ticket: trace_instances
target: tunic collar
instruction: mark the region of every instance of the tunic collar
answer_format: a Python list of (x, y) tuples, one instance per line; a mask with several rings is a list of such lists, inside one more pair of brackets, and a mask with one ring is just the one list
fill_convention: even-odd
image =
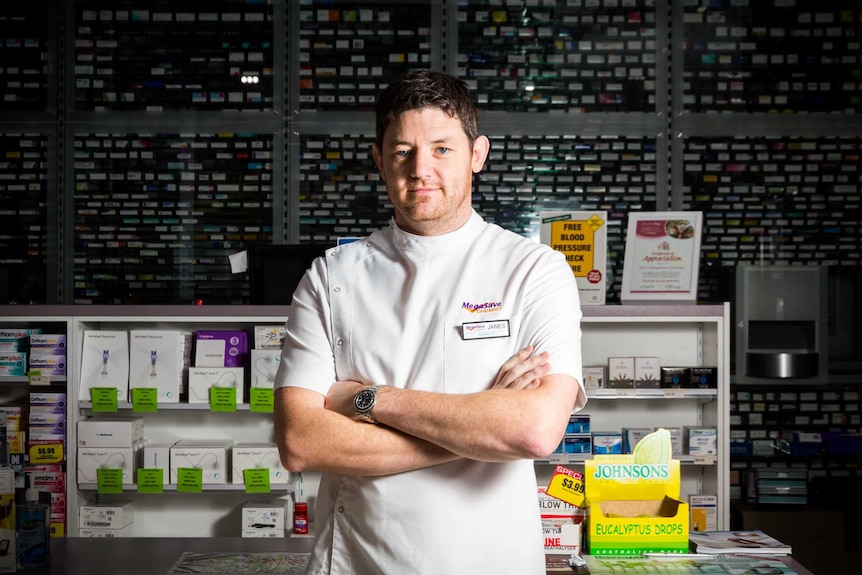
[(480, 233), (485, 220), (473, 209), (471, 216), (463, 226), (456, 230), (446, 234), (435, 236), (420, 236), (402, 230), (396, 223), (394, 217), (389, 221), (394, 245), (403, 250), (432, 252), (445, 251), (455, 246), (468, 244)]

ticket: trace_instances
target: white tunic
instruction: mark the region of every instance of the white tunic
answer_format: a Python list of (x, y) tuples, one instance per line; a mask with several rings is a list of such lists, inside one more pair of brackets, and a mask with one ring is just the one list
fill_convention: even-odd
[[(561, 253), (485, 222), (474, 212), (466, 226), (444, 236), (422, 237), (406, 233), (393, 225), (351, 244), (335, 248), (316, 261), (296, 291), (287, 323), (287, 334), (276, 386), (299, 386), (325, 394), (333, 381), (349, 380), (448, 393), (471, 393), (489, 388), (503, 362), (528, 344), (550, 352), (551, 373), (565, 373), (581, 381), (580, 310), (576, 282)], [(487, 463), (463, 460), (425, 469), (382, 477), (322, 475), (315, 515), (316, 543), (308, 573), (348, 575), (400, 574), (445, 575), (486, 573), (528, 575), (545, 573), (543, 542), (533, 461)], [(461, 335), (464, 323), (506, 320), (510, 336), (485, 339), (466, 339)], [(587, 402), (582, 390), (576, 406)]]

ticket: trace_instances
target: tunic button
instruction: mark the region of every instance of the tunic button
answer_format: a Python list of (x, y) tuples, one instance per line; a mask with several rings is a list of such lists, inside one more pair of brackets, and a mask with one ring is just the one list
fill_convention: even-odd
[(333, 287), (333, 291), (337, 293), (341, 291), (341, 288), (339, 287), (335, 287), (334, 289)]
[(344, 513), (344, 508), (343, 506), (339, 506), (338, 508), (338, 512), (340, 513)]
[(338, 339), (336, 342), (337, 346), (341, 346), (343, 345), (343, 341), (342, 339)]

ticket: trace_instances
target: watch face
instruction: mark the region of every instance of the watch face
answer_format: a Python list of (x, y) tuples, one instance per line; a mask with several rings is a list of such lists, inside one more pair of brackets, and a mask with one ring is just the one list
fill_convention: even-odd
[(357, 394), (354, 399), (354, 404), (357, 411), (361, 413), (369, 411), (373, 406), (375, 398), (375, 393), (368, 389), (364, 389)]

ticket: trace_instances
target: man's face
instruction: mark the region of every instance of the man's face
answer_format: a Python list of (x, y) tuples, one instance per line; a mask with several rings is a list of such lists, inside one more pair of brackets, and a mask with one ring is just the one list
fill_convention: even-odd
[(472, 211), (471, 195), (472, 175), (480, 171), (488, 154), (489, 141), (482, 135), (471, 145), (459, 119), (437, 108), (424, 108), (403, 113), (390, 124), (384, 135), (382, 149), (373, 146), (373, 155), (394, 207), (396, 221), (403, 230), (419, 235), (439, 235), (456, 230), (468, 220)]

